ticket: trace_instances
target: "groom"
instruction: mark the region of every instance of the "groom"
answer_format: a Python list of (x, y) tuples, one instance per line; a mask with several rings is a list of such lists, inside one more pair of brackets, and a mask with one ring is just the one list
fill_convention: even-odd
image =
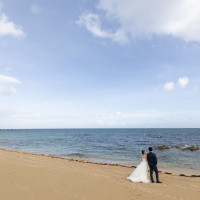
[(153, 176), (153, 170), (155, 171), (156, 175), (156, 179), (157, 181), (155, 182), (159, 183), (163, 183), (159, 181), (158, 173), (157, 164), (157, 158), (155, 154), (153, 153), (152, 152), (153, 148), (152, 150), (152, 147), (149, 147), (149, 153), (147, 155), (147, 159), (149, 166), (150, 170), (150, 174), (151, 182), (154, 183)]

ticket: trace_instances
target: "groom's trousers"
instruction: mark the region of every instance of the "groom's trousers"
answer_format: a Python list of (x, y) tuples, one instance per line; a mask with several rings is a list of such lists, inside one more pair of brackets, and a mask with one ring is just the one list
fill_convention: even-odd
[(158, 174), (158, 170), (156, 165), (151, 165), (150, 167), (149, 165), (150, 171), (150, 176), (152, 183), (154, 181), (153, 178), (153, 171), (155, 171), (157, 183), (159, 181)]

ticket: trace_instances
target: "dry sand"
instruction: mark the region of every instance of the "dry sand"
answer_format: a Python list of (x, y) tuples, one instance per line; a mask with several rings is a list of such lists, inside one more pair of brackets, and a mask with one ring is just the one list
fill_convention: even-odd
[(3, 200), (128, 200), (143, 199), (156, 200), (160, 199), (165, 200), (200, 200), (200, 177), (191, 177), (181, 176), (178, 174), (165, 174), (165, 172), (160, 172), (160, 180), (164, 183), (160, 184), (152, 183), (147, 184), (141, 183), (132, 183), (125, 178), (133, 171), (133, 168), (120, 166), (103, 165), (74, 159), (65, 159), (54, 157), (0, 149), (0, 199)]

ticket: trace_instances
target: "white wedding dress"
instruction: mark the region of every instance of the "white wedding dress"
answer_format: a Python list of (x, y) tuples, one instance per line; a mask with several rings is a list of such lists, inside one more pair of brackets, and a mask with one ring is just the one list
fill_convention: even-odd
[(129, 177), (126, 178), (134, 182), (139, 182), (148, 183), (151, 181), (148, 178), (148, 163), (146, 158), (142, 158), (142, 161), (132, 173)]

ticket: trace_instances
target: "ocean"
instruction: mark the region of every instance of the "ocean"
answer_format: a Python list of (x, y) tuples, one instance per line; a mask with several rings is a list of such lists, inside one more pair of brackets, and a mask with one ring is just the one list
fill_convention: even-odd
[(16, 129), (4, 129), (0, 130), (0, 148), (36, 153), (52, 155), (71, 158), (78, 158), (93, 161), (127, 165), (137, 165), (141, 160), (141, 150), (146, 150), (147, 152), (149, 146), (153, 147), (158, 159), (158, 163), (161, 168), (173, 169), (175, 171), (185, 171), (189, 170), (190, 173), (200, 174), (200, 129), (180, 129), (182, 128), (174, 129), (146, 129), (140, 128), (142, 129)]

